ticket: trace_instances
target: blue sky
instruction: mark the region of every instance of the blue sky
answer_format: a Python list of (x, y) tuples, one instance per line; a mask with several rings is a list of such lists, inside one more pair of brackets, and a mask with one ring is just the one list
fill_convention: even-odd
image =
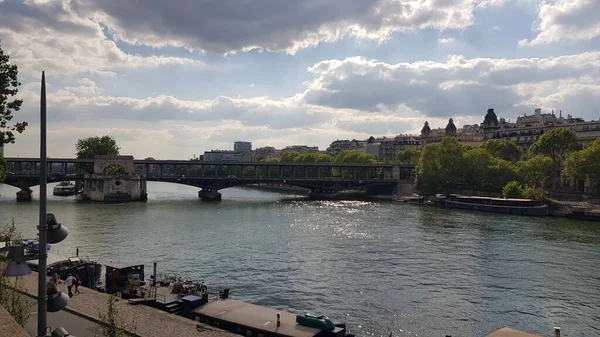
[(36, 156), (39, 139), (39, 78), (42, 70), (46, 71), (48, 84), (49, 156), (72, 157), (77, 138), (108, 134), (114, 136), (124, 153), (140, 157), (184, 159), (211, 149), (232, 149), (234, 140), (250, 140), (256, 146), (316, 145), (324, 149), (334, 140), (418, 132), (426, 120), (434, 127), (444, 127), (450, 117), (458, 124), (480, 123), (488, 108), (495, 108), (498, 115), (511, 119), (540, 107), (546, 111), (557, 110), (587, 119), (600, 119), (600, 0), (561, 0), (541, 2), (532, 0), (369, 0), (354, 2), (338, 0), (222, 0), (218, 1), (102, 0), (0, 0), (0, 44), (20, 70), (20, 95), (26, 103), (15, 118), (28, 121), (31, 127), (6, 149), (6, 156)]

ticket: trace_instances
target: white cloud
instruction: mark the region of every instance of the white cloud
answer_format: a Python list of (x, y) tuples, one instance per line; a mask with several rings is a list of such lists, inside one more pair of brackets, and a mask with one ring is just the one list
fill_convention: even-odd
[(63, 1), (15, 1), (0, 2), (0, 34), (3, 49), (11, 56), (13, 62), (19, 65), (21, 74), (38, 75), (44, 69), (56, 74), (71, 75), (85, 73), (111, 75), (120, 69), (131, 68), (157, 67), (167, 65), (203, 65), (200, 61), (184, 58), (164, 56), (144, 56), (126, 53), (113, 41), (107, 38), (100, 24), (86, 17), (82, 17), (75, 12), (71, 2)]
[(554, 93), (566, 90), (573, 81), (591, 81), (591, 84), (600, 84), (600, 51), (552, 58), (506, 59), (481, 58), (467, 59), (461, 56), (452, 56), (444, 63), (423, 61), (410, 63), (389, 64), (359, 57), (354, 57), (343, 60), (334, 60), (322, 61), (308, 69), (317, 76), (310, 84), (304, 95), (307, 103), (342, 109), (352, 109), (379, 113), (394, 114), (408, 117), (417, 112), (429, 116), (482, 116), (488, 108), (493, 107), (502, 115), (514, 116), (531, 110), (537, 105), (544, 107), (556, 107), (562, 102), (550, 99), (549, 92), (540, 92), (539, 88), (548, 85), (555, 89)]
[(544, 44), (567, 40), (588, 40), (600, 36), (600, 1), (596, 0), (559, 0), (552, 3), (542, 3), (539, 8), (538, 19), (533, 29), (538, 32), (537, 36), (531, 41), (525, 39), (518, 42), (523, 46)]
[(212, 2), (177, 0), (168, 2), (161, 0), (104, 0), (100, 1), (80, 0), (74, 6), (81, 16), (88, 17), (107, 26), (117, 38), (128, 43), (146, 45), (155, 47), (176, 46), (221, 53), (232, 53), (254, 49), (285, 52), (293, 54), (300, 49), (315, 46), (322, 42), (331, 42), (347, 36), (375, 40), (381, 42), (386, 40), (395, 32), (428, 28), (439, 29), (462, 29), (473, 24), (473, 13), (476, 7), (498, 2), (498, 0), (366, 0), (359, 1), (317, 0), (257, 1), (224, 0)]
[(438, 39), (438, 43), (443, 44), (452, 44), (456, 41), (455, 38), (451, 37), (449, 38), (440, 38)]
[[(584, 118), (597, 117), (594, 110), (600, 103), (600, 51), (551, 58), (520, 59), (468, 58), (453, 55), (444, 62), (425, 61), (391, 64), (357, 57), (319, 62), (308, 69), (315, 79), (308, 82), (304, 93), (281, 99), (264, 97), (236, 98), (220, 96), (210, 100), (185, 100), (165, 95), (140, 98), (107, 96), (92, 80), (82, 79), (78, 85), (58, 89), (50, 86), (48, 101), (48, 117), (52, 131), (49, 135), (49, 144), (53, 144), (50, 156), (67, 156), (72, 154), (72, 147), (77, 138), (105, 134), (114, 135), (127, 153), (140, 157), (151, 156), (159, 158), (187, 158), (213, 148), (230, 148), (233, 141), (241, 139), (252, 140), (255, 146), (272, 146), (281, 147), (294, 144), (316, 145), (323, 149), (336, 139), (366, 138), (371, 135), (392, 135), (411, 132), (417, 133), (426, 119), (434, 127), (443, 127), (452, 116), (458, 125), (480, 123), (488, 108), (494, 108), (501, 117), (512, 118), (540, 107), (548, 111), (552, 109)], [(21, 95), (27, 98), (18, 118), (30, 121), (32, 125), (18, 140), (17, 144), (7, 147), (7, 155), (36, 155), (36, 140), (39, 83), (24, 85)]]

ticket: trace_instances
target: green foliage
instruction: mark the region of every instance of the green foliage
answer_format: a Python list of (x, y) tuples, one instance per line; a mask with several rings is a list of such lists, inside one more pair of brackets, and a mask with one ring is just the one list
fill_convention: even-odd
[(116, 304), (116, 296), (110, 296), (107, 303), (106, 313), (98, 313), (98, 317), (101, 323), (102, 336), (107, 337), (127, 337), (131, 334), (135, 334), (136, 326), (135, 319), (130, 323), (126, 323), (123, 319), (122, 315)]
[(359, 150), (345, 150), (338, 154), (335, 158), (334, 162), (339, 163), (356, 163), (373, 164), (377, 164), (377, 158), (373, 154), (369, 154)]
[(464, 161), (463, 157), (464, 147), (457, 141), (455, 137), (444, 137), (440, 143), (429, 144), (424, 147), (416, 172), (416, 183), (417, 187), (426, 193), (436, 193), (440, 191), (446, 191), (450, 189), (462, 186), (464, 179), (463, 180)]
[(555, 167), (553, 159), (544, 155), (539, 155), (517, 163), (517, 172), (521, 179), (521, 180), (525, 185), (533, 187), (544, 186), (544, 183), (551, 177)]
[[(30, 312), (30, 308), (33, 302), (28, 296), (24, 295), (24, 282), (22, 278), (5, 277), (0, 272), (0, 306), (4, 307), (20, 326), (24, 327), (29, 318)], [(14, 218), (11, 223), (0, 229), (0, 241), (8, 245), (22, 242), (22, 237), (16, 228)], [(5, 264), (8, 259), (7, 253), (0, 253), (0, 269), (3, 269)]]
[(567, 176), (579, 179), (582, 179), (588, 176), (592, 185), (596, 189), (600, 189), (600, 138), (597, 139), (587, 147), (585, 149), (571, 153), (566, 159), (563, 173)]
[(496, 139), (492, 139), (485, 142), (482, 147), (489, 152), (491, 156), (497, 157), (504, 160), (514, 162), (519, 160), (522, 156), (522, 149), (513, 142), (509, 141), (504, 141)]
[(441, 143), (427, 144), (423, 150), (416, 172), (416, 182), (419, 189), (426, 193), (448, 192), (453, 189), (460, 189), (467, 188), (473, 190), (483, 191), (500, 192), (506, 183), (517, 178), (515, 165), (508, 161), (494, 156), (486, 149), (461, 145), (454, 137), (445, 137)]
[(107, 165), (103, 170), (103, 174), (106, 175), (121, 175), (126, 173), (126, 169), (119, 165), (110, 164), (112, 165)]
[(523, 196), (528, 199), (530, 199), (542, 201), (546, 201), (548, 200), (547, 196), (547, 192), (541, 187), (526, 187), (524, 191), (523, 192)]
[(528, 154), (530, 158), (539, 155), (544, 155), (553, 159), (556, 168), (561, 168), (567, 155), (572, 152), (581, 149), (581, 146), (574, 131), (563, 128), (555, 128), (543, 134), (530, 148)]
[(127, 285), (127, 287), (128, 293), (133, 295), (137, 294), (138, 290), (140, 286), (140, 281), (138, 280), (128, 280)]
[(523, 190), (519, 182), (517, 181), (511, 181), (506, 184), (502, 190), (502, 193), (505, 198), (514, 199), (518, 199), (523, 198), (524, 191)]
[(410, 149), (404, 149), (406, 150), (399, 151), (397, 154), (397, 162), (401, 164), (407, 164), (416, 165), (418, 164), (421, 157), (421, 152), (420, 150)]
[(101, 137), (90, 137), (83, 139), (79, 139), (76, 144), (76, 155), (78, 159), (94, 159), (94, 156), (99, 155), (119, 155), (120, 148), (117, 146), (116, 142), (113, 137), (105, 135)]
[(15, 142), (15, 132), (22, 133), (29, 124), (26, 122), (12, 122), (14, 117), (14, 113), (19, 111), (23, 100), (12, 99), (18, 92), (18, 87), (22, 84), (17, 80), (18, 68), (15, 64), (11, 65), (9, 56), (5, 54), (0, 44), (0, 147), (6, 144)]
[(260, 162), (273, 163), (277, 163), (281, 161), (281, 159), (277, 157), (272, 157), (270, 158), (266, 158), (261, 160)]

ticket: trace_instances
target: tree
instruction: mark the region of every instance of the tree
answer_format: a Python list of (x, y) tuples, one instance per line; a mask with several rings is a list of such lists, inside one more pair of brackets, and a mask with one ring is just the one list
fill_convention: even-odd
[(362, 151), (358, 150), (344, 150), (336, 156), (334, 161), (337, 163), (356, 163), (373, 164), (377, 164), (377, 158), (372, 154), (366, 153)]
[(427, 193), (435, 193), (441, 190), (447, 190), (461, 187), (464, 183), (464, 166), (465, 162), (463, 155), (465, 148), (459, 143), (455, 137), (444, 137), (440, 143), (429, 144), (424, 147), (419, 163), (417, 167), (416, 180), (417, 187)]
[(514, 162), (519, 160), (522, 156), (522, 149), (515, 144), (514, 142), (510, 141), (504, 141), (496, 139), (490, 139), (484, 143), (482, 147), (488, 151), (492, 156), (500, 158), (504, 160)]
[(97, 155), (119, 155), (120, 148), (117, 146), (116, 142), (113, 137), (105, 135), (101, 137), (90, 137), (83, 139), (79, 139), (76, 144), (76, 155), (78, 159), (93, 159)]
[[(3, 276), (0, 272), (0, 306), (4, 307), (20, 326), (25, 327), (30, 315), (30, 309), (33, 301), (23, 293), (25, 289), (23, 279), (19, 277), (15, 278)], [(22, 242), (21, 234), (16, 229), (14, 218), (11, 223), (0, 229), (0, 241), (8, 245)], [(6, 252), (2, 252), (0, 255), (0, 266), (4, 266), (4, 265), (8, 259)]]
[(18, 93), (18, 87), (22, 84), (17, 80), (18, 71), (18, 67), (9, 63), (9, 56), (5, 55), (0, 44), (0, 147), (6, 144), (15, 142), (15, 132), (22, 133), (29, 124), (26, 122), (12, 122), (14, 113), (20, 110), (22, 100), (12, 98)]
[(126, 172), (125, 168), (119, 165), (107, 165), (103, 170), (103, 174), (106, 175), (121, 175), (126, 173)]
[(128, 337), (131, 333), (135, 333), (136, 328), (136, 324), (134, 318), (130, 323), (126, 323), (123, 319), (122, 315), (116, 304), (116, 300), (115, 296), (110, 296), (107, 302), (107, 306), (106, 313), (98, 313), (98, 317), (101, 323), (101, 329), (104, 337)]
[(397, 162), (401, 164), (406, 164), (417, 165), (419, 161), (421, 156), (421, 152), (420, 150), (410, 149), (404, 149), (406, 150), (399, 151), (397, 154)]
[(523, 192), (524, 192), (520, 185), (518, 181), (509, 181), (504, 187), (502, 191), (503, 196), (506, 198), (514, 199), (518, 199), (523, 198)]
[(488, 151), (482, 148), (474, 148), (463, 153), (463, 158), (465, 159), (464, 176), (464, 181), (469, 184), (471, 190), (486, 190), (490, 181), (490, 172), (489, 167), (493, 158)]
[(545, 182), (551, 177), (554, 169), (554, 161), (549, 156), (539, 155), (517, 163), (517, 172), (524, 184), (531, 187), (543, 187)]
[(539, 155), (544, 155), (553, 159), (556, 168), (561, 168), (567, 155), (572, 152), (581, 149), (581, 146), (574, 131), (563, 128), (555, 128), (543, 134), (530, 148), (528, 154), (530, 158)]
[(589, 178), (592, 185), (595, 189), (600, 189), (600, 137), (583, 150), (577, 151), (572, 153), (566, 158), (563, 173), (567, 176), (579, 179)]

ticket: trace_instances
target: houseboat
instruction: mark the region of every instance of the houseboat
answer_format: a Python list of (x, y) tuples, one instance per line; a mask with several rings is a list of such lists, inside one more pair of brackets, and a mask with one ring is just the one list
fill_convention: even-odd
[(345, 324), (334, 324), (325, 316), (316, 316), (308, 314), (297, 315), (228, 298), (221, 298), (206, 302), (192, 311), (192, 318), (199, 322), (213, 326), (248, 337), (350, 337), (346, 333)]
[(58, 196), (71, 196), (76, 194), (76, 187), (72, 182), (64, 181), (65, 182), (61, 182), (53, 188), (53, 195)]
[[(47, 273), (49, 277), (57, 273), (60, 279), (65, 280), (69, 274), (80, 276), (82, 286), (94, 289), (101, 280), (102, 265), (96, 262), (84, 260), (77, 256), (71, 257), (63, 257), (56, 254), (47, 254)], [(34, 260), (26, 261), (32, 271), (39, 272), (39, 260)], [(40, 244), (30, 242), (25, 245), (27, 250), (33, 253), (37, 253), (37, 249)]]
[(548, 206), (540, 201), (529, 199), (510, 199), (470, 196), (464, 196), (455, 194), (451, 194), (447, 196), (436, 195), (435, 204), (442, 207), (451, 208), (471, 210), (492, 212), (536, 216), (544, 216), (548, 215)]

